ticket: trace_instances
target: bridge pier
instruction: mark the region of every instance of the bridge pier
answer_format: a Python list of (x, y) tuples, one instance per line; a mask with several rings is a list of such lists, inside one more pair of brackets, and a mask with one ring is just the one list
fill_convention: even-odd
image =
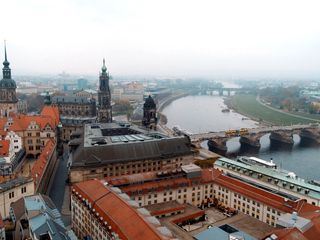
[(207, 145), (208, 143), (208, 149), (213, 152), (217, 153), (221, 155), (225, 155), (227, 152), (227, 148), (226, 143), (228, 140), (228, 138), (216, 138), (212, 139), (209, 139)]
[(262, 137), (258, 134), (251, 134), (253, 135), (249, 135), (241, 136), (239, 142), (240, 140), (241, 147), (243, 148), (250, 147), (248, 148), (260, 149), (261, 146), (260, 141), (260, 137)]
[(312, 143), (320, 144), (320, 128), (316, 127), (312, 127), (314, 128), (307, 128), (301, 129), (300, 134), (301, 142)]
[(290, 145), (290, 146), (294, 144), (293, 136), (293, 132), (291, 131), (272, 131), (269, 137), (271, 145), (277, 146), (275, 145), (281, 145), (285, 144), (286, 145)]

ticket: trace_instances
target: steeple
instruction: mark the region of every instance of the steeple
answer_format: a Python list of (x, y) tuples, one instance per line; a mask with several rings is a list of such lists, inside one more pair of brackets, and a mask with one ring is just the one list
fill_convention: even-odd
[(3, 68), (3, 79), (11, 79), (11, 69), (9, 67), (10, 64), (8, 60), (7, 59), (6, 41), (4, 41), (4, 47), (5, 55), (5, 59), (3, 63), (4, 67)]
[(2, 73), (3, 71), (3, 77), (0, 81), (0, 116), (8, 116), (10, 112), (18, 113), (17, 112), (17, 104), (18, 100), (16, 94), (16, 85), (15, 81), (11, 78), (11, 70), (9, 66), (10, 64), (7, 57), (6, 41), (4, 41), (4, 50), (5, 58), (3, 64)]
[(103, 59), (103, 65), (101, 69), (102, 71), (99, 78), (99, 82), (98, 101), (98, 121), (101, 122), (112, 122), (112, 113), (111, 98), (111, 94), (109, 84), (109, 73), (107, 72), (107, 68), (105, 64), (105, 59)]
[(103, 58), (103, 64), (102, 69), (102, 73), (106, 73), (107, 69), (107, 68), (105, 64), (105, 58)]
[(7, 60), (7, 56), (6, 45), (6, 41), (4, 41), (4, 45), (5, 55), (5, 63), (9, 63)]

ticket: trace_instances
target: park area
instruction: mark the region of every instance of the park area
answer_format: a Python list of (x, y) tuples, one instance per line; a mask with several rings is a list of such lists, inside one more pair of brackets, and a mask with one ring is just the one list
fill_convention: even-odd
[(233, 109), (238, 112), (257, 121), (271, 124), (280, 125), (304, 124), (308, 123), (312, 123), (319, 122), (316, 119), (308, 118), (305, 116), (297, 115), (290, 113), (284, 112), (280, 110), (267, 106), (258, 101), (255, 95), (244, 95), (234, 95), (230, 102)]

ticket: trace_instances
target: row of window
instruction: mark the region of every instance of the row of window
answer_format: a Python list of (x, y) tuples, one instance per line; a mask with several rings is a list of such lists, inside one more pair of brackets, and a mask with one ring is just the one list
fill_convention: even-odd
[[(11, 192), (9, 192), (9, 199), (11, 199), (15, 197), (15, 192), (13, 191)], [(26, 192), (26, 186), (25, 186), (21, 188), (21, 194), (27, 193)]]

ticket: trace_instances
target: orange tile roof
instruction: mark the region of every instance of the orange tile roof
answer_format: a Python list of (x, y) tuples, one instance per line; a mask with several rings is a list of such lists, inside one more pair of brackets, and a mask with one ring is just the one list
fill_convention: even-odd
[[(7, 131), (4, 130), (0, 128), (0, 139), (3, 138), (5, 138), (6, 134), (7, 136)], [(1, 122), (0, 125), (1, 127)]]
[(47, 163), (50, 155), (55, 151), (55, 141), (51, 139), (49, 139), (46, 144), (44, 148), (38, 158), (35, 162), (31, 170), (31, 175), (34, 180), (34, 182), (37, 186), (40, 183), (44, 172), (46, 168)]
[(60, 120), (60, 116), (58, 107), (56, 106), (49, 106), (45, 105), (42, 110), (40, 115), (44, 116), (48, 116), (52, 118), (56, 126), (57, 126)]
[(73, 192), (78, 192), (82, 197), (86, 199), (90, 202), (97, 213), (99, 213), (99, 217), (102, 217), (104, 223), (106, 221), (111, 227), (111, 229), (117, 233), (121, 239), (128, 239), (133, 240), (148, 239), (153, 240), (160, 239), (164, 239), (153, 226), (146, 222), (146, 221), (137, 211), (137, 210), (128, 205), (128, 203), (106, 187), (104, 185), (101, 181), (97, 180), (89, 180), (89, 181), (78, 183), (73, 186)]
[[(26, 131), (28, 127), (32, 121), (36, 122), (40, 127), (42, 131), (48, 124), (52, 129), (55, 129), (58, 123), (56, 123), (55, 117), (44, 115), (27, 115), (21, 114), (15, 116), (11, 118), (12, 120), (12, 125), (8, 126), (8, 130), (16, 132), (25, 131)], [(0, 129), (3, 131), (9, 120), (8, 118), (1, 118), (0, 121)]]
[[(166, 189), (171, 189), (180, 188), (186, 186), (192, 186), (194, 181), (198, 184), (214, 183), (262, 203), (284, 212), (290, 212), (300, 210), (306, 211), (305, 208), (312, 208), (312, 205), (303, 203), (306, 201), (297, 201), (295, 202), (275, 194), (261, 189), (241, 181), (222, 174), (218, 169), (202, 169), (200, 178), (189, 179), (183, 176), (170, 179), (164, 179), (155, 181), (155, 178), (149, 179), (147, 177), (148, 181), (142, 183), (130, 184), (121, 186), (120, 188), (129, 195), (132, 195), (142, 191), (145, 195), (150, 190), (162, 191)], [(128, 179), (131, 176), (122, 176), (118, 177), (110, 177), (105, 179), (110, 184), (116, 186), (120, 183), (121, 184), (129, 183)]]
[[(296, 228), (286, 228), (284, 229), (277, 229), (272, 232), (274, 234), (278, 237), (277, 240), (308, 240), (310, 239), (306, 238), (300, 230)], [(272, 234), (268, 234), (268, 236), (270, 235)]]
[(0, 156), (5, 157), (7, 157), (9, 154), (10, 141), (8, 140), (0, 140)]
[(306, 203), (304, 204), (309, 207), (303, 209), (306, 210), (308, 209), (312, 211), (304, 212), (303, 212), (298, 216), (311, 220), (312, 225), (304, 232), (303, 232), (297, 228), (296, 227), (290, 228), (277, 229), (268, 234), (269, 237), (271, 234), (275, 234), (278, 238), (276, 239), (281, 240), (315, 240), (320, 238), (320, 208), (312, 205), (310, 206), (316, 207), (311, 210), (311, 207), (308, 206), (309, 204)]

